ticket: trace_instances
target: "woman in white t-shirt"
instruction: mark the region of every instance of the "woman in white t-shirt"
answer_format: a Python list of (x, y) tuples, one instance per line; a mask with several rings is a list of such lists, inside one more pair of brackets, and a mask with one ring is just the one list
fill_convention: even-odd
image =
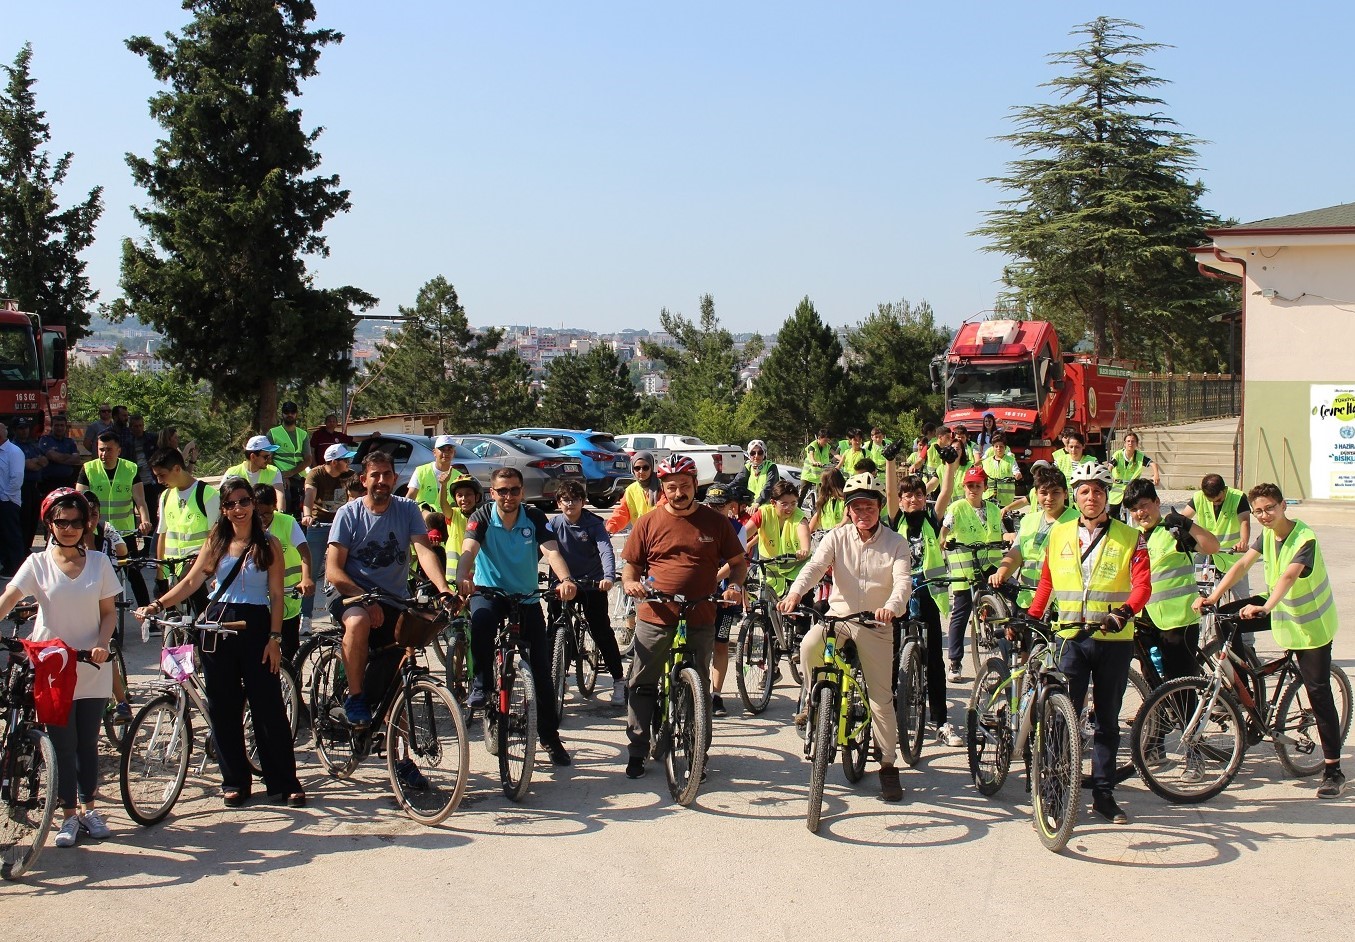
[(76, 650), (89, 650), (91, 664), (78, 663), (74, 699), (66, 726), (47, 725), (57, 758), (58, 794), (65, 818), (55, 841), (58, 847), (74, 847), (81, 830), (100, 840), (109, 836), (111, 831), (93, 805), (98, 792), (98, 744), (104, 711), (112, 686), (112, 671), (96, 667), (107, 660), (116, 622), (115, 600), (122, 590), (107, 555), (85, 549), (84, 543), (90, 520), (89, 507), (83, 496), (69, 487), (52, 490), (41, 505), (41, 517), (48, 532), (46, 550), (27, 557), (0, 597), (0, 618), (6, 614), (24, 597), (33, 596), (38, 604), (37, 622), (31, 637), (35, 641), (59, 639)]

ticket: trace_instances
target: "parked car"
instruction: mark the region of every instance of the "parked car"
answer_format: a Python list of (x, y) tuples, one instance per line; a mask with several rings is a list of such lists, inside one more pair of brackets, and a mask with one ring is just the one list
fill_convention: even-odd
[[(583, 482), (584, 478), (579, 460), (532, 439), (498, 435), (462, 435), (453, 437), (457, 444), (466, 448), (475, 457), (489, 462), (493, 468), (509, 466), (517, 468), (524, 478), (523, 501), (549, 509), (554, 509), (556, 489), (561, 481), (570, 478)], [(488, 475), (480, 481), (487, 489), (490, 484)]]
[(694, 436), (657, 433), (635, 433), (616, 437), (616, 443), (632, 456), (636, 451), (650, 451), (658, 461), (675, 452), (691, 457), (697, 465), (698, 477), (698, 487), (703, 489), (713, 483), (732, 481), (742, 468), (745, 460), (743, 449), (735, 445), (711, 445)]
[(616, 503), (633, 479), (628, 455), (616, 443), (613, 434), (590, 430), (572, 430), (553, 428), (517, 428), (504, 432), (505, 436), (531, 439), (578, 459), (585, 479), (588, 499), (597, 508), (607, 508)]
[[(397, 484), (392, 493), (403, 497), (415, 468), (433, 461), (433, 440), (427, 436), (399, 433), (376, 433), (359, 441), (352, 465), (357, 468), (368, 453), (373, 449), (383, 450), (392, 456), (397, 476)], [(479, 457), (464, 447), (457, 446), (452, 465), (463, 473), (473, 477), (487, 488), (490, 475), (497, 465), (490, 461)]]

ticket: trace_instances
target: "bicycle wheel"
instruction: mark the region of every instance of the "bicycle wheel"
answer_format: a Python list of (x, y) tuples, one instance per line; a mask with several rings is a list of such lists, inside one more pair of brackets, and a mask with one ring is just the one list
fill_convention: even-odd
[(833, 687), (826, 685), (817, 691), (809, 734), (812, 738), (809, 749), (812, 764), (807, 813), (807, 827), (813, 833), (817, 833), (821, 818), (823, 792), (828, 768), (832, 761), (836, 740), (836, 711), (835, 706), (836, 692)]
[(469, 747), (462, 711), (449, 691), (430, 677), (420, 677), (404, 690), (394, 706), (387, 723), (387, 768), (394, 795), (401, 806), (412, 819), (430, 825), (438, 824), (456, 809), (463, 797), (469, 773)]
[(496, 729), (500, 778), (504, 794), (513, 801), (522, 801), (526, 796), (534, 768), (537, 745), (537, 706), (534, 680), (529, 666), (524, 659), (520, 659), (512, 686), (509, 692), (507, 715), (499, 715)]
[(693, 667), (684, 666), (677, 669), (672, 677), (671, 690), (672, 725), (669, 743), (664, 755), (665, 768), (670, 794), (679, 805), (688, 806), (694, 801), (700, 786), (709, 742), (707, 722), (710, 702), (698, 673)]
[(186, 708), (181, 711), (178, 696), (163, 693), (146, 703), (133, 719), (125, 735), (119, 770), (119, 784), (124, 807), (133, 821), (144, 826), (151, 826), (164, 819), (172, 809), (183, 788), (193, 747), (193, 732), (191, 718)]
[(563, 615), (561, 620), (555, 624), (551, 670), (551, 678), (556, 700), (556, 716), (563, 716), (564, 704), (568, 683), (568, 675), (572, 660), (570, 642), (573, 629)]
[(26, 739), (17, 743), (8, 768), (3, 771), (10, 777), (0, 794), (0, 877), (7, 880), (17, 879), (33, 867), (43, 849), (57, 805), (56, 758), (54, 747), (46, 733), (38, 729), (29, 729)]
[[(1325, 763), (1322, 746), (1310, 700), (1301, 678), (1295, 677), (1286, 687), (1279, 701), (1274, 720), (1275, 739), (1274, 746), (1280, 762), (1287, 772), (1298, 777), (1311, 776), (1322, 770)], [(1351, 687), (1349, 679), (1339, 667), (1332, 665), (1330, 673), (1331, 692), (1339, 721), (1340, 746), (1344, 744), (1351, 721)], [(1281, 740), (1282, 735), (1294, 741), (1294, 745), (1288, 745)]]
[[(1214, 694), (1211, 680), (1199, 676), (1171, 680), (1152, 692), (1146, 701), (1131, 732), (1130, 740), (1132, 761), (1154, 794), (1174, 803), (1198, 803), (1216, 796), (1230, 783), (1240, 766), (1246, 747), (1246, 725), (1239, 706), (1230, 691), (1219, 690), (1206, 717), (1201, 707)], [(1184, 735), (1186, 727), (1197, 722), (1197, 726), (1189, 739)]]
[(736, 684), (745, 709), (755, 715), (764, 712), (769, 704), (774, 684), (777, 658), (776, 644), (771, 634), (771, 627), (766, 617), (760, 614), (750, 613), (740, 621), (736, 640), (735, 671)]
[[(307, 724), (311, 723), (313, 714), (311, 702), (312, 680), (315, 668), (324, 654), (340, 647), (341, 642), (338, 634), (327, 632), (314, 632), (302, 640), (291, 661), (293, 678), (296, 682), (298, 692), (302, 695), (302, 701), (299, 705)], [(302, 719), (298, 716), (298, 725)]]
[(582, 644), (575, 660), (575, 676), (577, 688), (581, 697), (586, 700), (591, 698), (594, 692), (601, 662), (599, 650), (589, 627), (585, 626), (581, 632)]
[[(793, 622), (777, 613), (773, 613), (770, 617), (781, 624), (781, 634), (776, 633), (774, 624), (770, 630), (775, 647), (769, 659), (770, 682), (769, 687), (774, 684), (778, 669), (778, 663), (781, 656), (785, 657), (792, 681), (798, 686), (804, 684), (799, 662), (799, 648), (794, 639)], [(779, 599), (769, 588), (767, 594), (767, 603), (770, 609), (774, 609)]]
[(318, 760), (330, 776), (343, 777), (349, 775), (358, 764), (360, 756), (357, 746), (358, 737), (346, 717), (344, 705), (348, 690), (345, 668), (340, 650), (336, 646), (327, 651), (315, 666), (311, 681), (311, 711), (312, 733)]
[(1044, 847), (1058, 853), (1066, 846), (1077, 821), (1081, 799), (1082, 747), (1078, 715), (1066, 693), (1058, 689), (1049, 689), (1035, 706), (1038, 712), (1034, 734), (1032, 800), (1036, 828)]
[[(1131, 729), (1150, 691), (1147, 680), (1134, 668), (1130, 668), (1119, 714), (1119, 725), (1122, 733)], [(1090, 752), (1095, 731), (1095, 687), (1092, 686), (1082, 711), (1080, 727), (1083, 739), (1084, 755)]]
[(992, 796), (1001, 789), (1010, 770), (1014, 741), (1010, 712), (1009, 691), (1003, 686), (1009, 676), (1008, 668), (1002, 659), (994, 657), (989, 659), (983, 671), (976, 680), (966, 715), (969, 768), (976, 787), (984, 796)]
[(926, 728), (926, 679), (923, 646), (915, 637), (904, 642), (900, 655), (895, 696), (895, 705), (900, 749), (904, 762), (909, 766), (915, 766), (920, 759)]
[[(116, 698), (110, 697), (106, 706), (103, 717), (103, 730), (108, 743), (116, 750), (120, 749), (128, 724), (127, 722), (119, 722), (116, 711)], [(127, 677), (125, 663), (120, 646), (114, 645), (111, 649), (110, 665), (114, 671), (115, 680), (121, 680), (123, 691), (127, 692)], [(116, 681), (114, 686), (115, 692), (117, 687)]]
[(865, 689), (863, 673), (859, 667), (854, 670), (854, 681), (847, 709), (847, 743), (842, 752), (841, 760), (844, 773), (849, 782), (856, 783), (862, 779), (872, 744), (872, 726), (869, 708), (862, 694)]
[(1007, 600), (995, 592), (979, 591), (973, 600), (970, 620), (971, 634), (970, 654), (973, 667), (976, 676), (983, 671), (988, 658), (1002, 654), (997, 639), (1004, 634), (1007, 623), (1012, 615)]
[[(279, 665), (278, 677), (284, 709), (294, 743), (296, 736), (300, 713), (300, 697), (296, 680), (290, 666), (284, 662)], [(243, 726), (245, 738), (246, 757), (253, 774), (262, 775), (262, 769), (258, 762), (257, 741), (251, 710), (247, 702), (244, 708)]]

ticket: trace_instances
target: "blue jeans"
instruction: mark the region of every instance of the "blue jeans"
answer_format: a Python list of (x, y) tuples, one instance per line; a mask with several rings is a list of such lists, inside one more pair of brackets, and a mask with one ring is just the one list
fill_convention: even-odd
[(325, 566), (325, 560), (331, 523), (312, 523), (306, 531), (306, 536), (311, 556), (311, 570), (315, 588), (314, 594), (302, 598), (301, 616), (308, 618), (312, 615), (315, 597), (323, 593)]

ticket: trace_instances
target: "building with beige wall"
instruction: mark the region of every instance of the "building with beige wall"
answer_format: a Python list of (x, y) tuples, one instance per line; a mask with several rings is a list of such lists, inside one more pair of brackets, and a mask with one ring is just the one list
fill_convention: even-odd
[(1192, 250), (1204, 275), (1241, 281), (1243, 301), (1243, 369), (1242, 486), (1269, 481), (1279, 484), (1287, 497), (1305, 499), (1355, 499), (1355, 347), (1350, 340), (1355, 332), (1355, 202), (1211, 231), (1212, 243)]

